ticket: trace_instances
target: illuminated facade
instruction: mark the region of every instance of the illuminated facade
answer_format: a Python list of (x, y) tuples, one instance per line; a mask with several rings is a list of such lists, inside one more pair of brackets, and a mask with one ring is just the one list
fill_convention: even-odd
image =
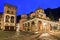
[(4, 14), (0, 13), (0, 30), (2, 26), (2, 21), (3, 15)]
[(7, 32), (7, 30), (11, 31), (16, 29), (16, 7), (12, 5), (8, 4), (5, 4), (4, 7), (4, 11), (3, 16), (2, 20), (3, 18), (2, 23), (3, 24), (1, 28), (2, 30), (6, 30)]
[[(24, 18), (24, 17), (26, 17), (26, 16), (23, 16), (24, 19), (21, 19), (20, 22), (21, 23), (20, 26), (21, 28), (20, 28), (20, 31), (22, 29), (22, 31), (29, 31), (29, 32), (40, 33), (40, 32), (49, 32), (49, 31), (53, 31), (53, 30), (60, 30), (60, 22), (58, 21), (58, 22), (54, 22), (49, 19), (49, 17), (46, 16), (46, 14), (44, 13), (44, 10), (42, 9), (41, 8), (37, 9), (37, 10), (29, 15), (29, 18)], [(25, 15), (27, 15), (25, 14)], [(22, 21), (21, 20), (22, 20)], [(24, 20), (24, 21), (23, 20)], [(23, 21), (23, 22), (22, 22)]]
[(4, 13), (2, 14), (0, 14), (0, 29), (5, 30), (10, 30), (8, 31), (15, 30), (16, 30), (16, 25), (17, 27), (17, 32), (18, 30), (18, 29), (22, 31), (27, 31), (37, 33), (43, 32), (56, 31), (58, 30), (59, 32), (60, 28), (60, 19), (59, 17), (59, 21), (55, 22), (51, 21), (49, 17), (48, 18), (44, 12), (44, 10), (40, 8), (36, 9), (36, 11), (35, 12), (31, 12), (31, 14), (29, 15), (23, 14), (22, 13), (21, 18), (18, 24), (16, 24), (16, 7), (12, 5), (6, 4), (4, 6)]

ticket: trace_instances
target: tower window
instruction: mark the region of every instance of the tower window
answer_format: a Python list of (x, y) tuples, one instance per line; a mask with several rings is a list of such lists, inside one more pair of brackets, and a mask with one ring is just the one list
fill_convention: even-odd
[(32, 17), (35, 18), (35, 16)]
[(8, 13), (10, 13), (9, 9), (7, 12)]
[(11, 14), (13, 14), (13, 11), (11, 11)]
[(6, 22), (9, 22), (9, 18), (10, 18), (7, 14), (6, 18)]
[(11, 16), (11, 23), (14, 23), (14, 18), (15, 17)]

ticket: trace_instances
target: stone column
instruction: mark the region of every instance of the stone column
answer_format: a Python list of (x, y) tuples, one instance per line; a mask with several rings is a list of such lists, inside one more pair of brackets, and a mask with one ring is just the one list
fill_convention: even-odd
[(48, 27), (48, 32), (49, 32), (51, 28), (50, 25), (49, 23), (47, 27)]
[(53, 32), (53, 27), (54, 25), (52, 23), (51, 27), (52, 25), (52, 30)]
[(58, 31), (60, 29), (60, 25), (58, 23)]
[(31, 33), (31, 21), (30, 23), (30, 27), (29, 28)]

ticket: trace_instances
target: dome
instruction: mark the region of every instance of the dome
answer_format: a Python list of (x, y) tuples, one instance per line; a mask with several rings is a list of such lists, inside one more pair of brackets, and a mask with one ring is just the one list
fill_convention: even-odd
[(36, 11), (36, 13), (40, 13), (38, 12), (44, 13), (44, 9), (40, 8), (37, 8)]

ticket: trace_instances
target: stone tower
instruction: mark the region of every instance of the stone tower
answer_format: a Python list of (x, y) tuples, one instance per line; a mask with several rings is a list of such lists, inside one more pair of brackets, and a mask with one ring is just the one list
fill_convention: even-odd
[(44, 13), (44, 9), (40, 8), (39, 7), (36, 11), (36, 17), (45, 19), (46, 18), (46, 14)]
[(3, 19), (3, 23), (2, 30), (6, 30), (7, 32), (7, 30), (11, 31), (16, 29), (16, 6), (14, 6), (9, 4), (5, 4), (4, 6), (4, 10)]

